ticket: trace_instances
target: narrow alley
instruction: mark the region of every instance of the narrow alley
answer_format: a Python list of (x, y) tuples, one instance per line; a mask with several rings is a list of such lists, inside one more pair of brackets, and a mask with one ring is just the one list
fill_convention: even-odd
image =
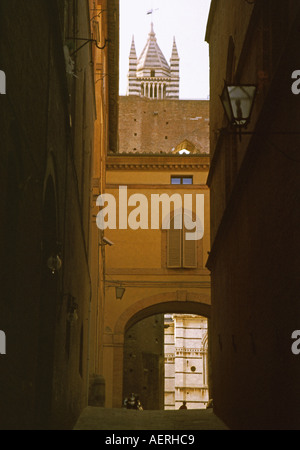
[(41, 0), (0, 0), (0, 430), (181, 430), (300, 430), (300, 81), (300, 0)]

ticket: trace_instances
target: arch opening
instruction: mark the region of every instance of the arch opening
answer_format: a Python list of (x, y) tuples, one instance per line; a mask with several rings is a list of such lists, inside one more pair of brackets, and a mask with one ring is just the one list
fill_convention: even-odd
[(208, 331), (210, 311), (210, 306), (194, 302), (181, 302), (175, 301), (151, 306), (144, 309), (135, 314), (126, 324), (124, 338), (123, 371), (123, 399), (133, 392), (139, 396), (144, 409), (161, 410), (179, 409), (184, 400), (188, 409), (205, 409), (209, 399), (209, 368)]
[(128, 319), (124, 325), (124, 332), (126, 333), (131, 326), (140, 321), (146, 318), (154, 315), (163, 314), (173, 313), (184, 314), (192, 314), (199, 315), (205, 317), (209, 319), (211, 312), (211, 307), (207, 299), (203, 297), (208, 302), (201, 302), (198, 300), (198, 296), (193, 300), (185, 300), (187, 301), (176, 300), (176, 292), (169, 301), (161, 302), (142, 308), (130, 317)]

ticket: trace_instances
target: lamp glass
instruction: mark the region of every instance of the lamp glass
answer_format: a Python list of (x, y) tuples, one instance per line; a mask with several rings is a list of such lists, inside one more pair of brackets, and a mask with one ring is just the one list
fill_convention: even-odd
[(116, 298), (120, 300), (123, 298), (125, 292), (125, 288), (121, 287), (117, 287), (115, 288), (116, 290)]
[(222, 103), (226, 114), (230, 123), (236, 126), (241, 127), (245, 127), (249, 123), (254, 103), (256, 92), (257, 89), (255, 85), (225, 85), (221, 98)]
[(255, 96), (256, 90), (256, 86), (228, 86), (227, 88), (234, 120), (235, 124), (238, 126), (245, 126), (249, 122), (251, 114)]
[(221, 96), (221, 101), (227, 117), (230, 123), (233, 123), (234, 121), (233, 112), (231, 107), (229, 94), (227, 85), (225, 85)]

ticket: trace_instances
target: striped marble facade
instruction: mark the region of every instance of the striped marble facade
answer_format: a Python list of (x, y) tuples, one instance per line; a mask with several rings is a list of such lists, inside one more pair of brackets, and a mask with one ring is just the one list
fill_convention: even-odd
[(152, 22), (147, 42), (139, 58), (137, 58), (134, 39), (132, 41), (129, 59), (128, 86), (127, 95), (136, 95), (153, 99), (179, 99), (179, 83), (180, 79), (179, 74), (179, 57), (174, 37), (171, 60), (169, 66), (161, 50), (158, 45)]

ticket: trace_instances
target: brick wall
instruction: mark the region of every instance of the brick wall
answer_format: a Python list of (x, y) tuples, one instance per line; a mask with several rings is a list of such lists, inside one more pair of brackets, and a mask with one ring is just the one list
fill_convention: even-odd
[(200, 153), (209, 153), (209, 102), (202, 100), (152, 100), (135, 96), (122, 96), (119, 100), (119, 153), (142, 152), (148, 153), (157, 152), (170, 152), (185, 140), (188, 140)]

